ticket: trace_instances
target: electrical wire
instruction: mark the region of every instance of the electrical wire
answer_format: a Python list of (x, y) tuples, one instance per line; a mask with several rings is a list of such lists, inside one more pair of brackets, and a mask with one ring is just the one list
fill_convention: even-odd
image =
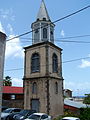
[[(69, 63), (79, 61), (83, 59), (90, 59), (90, 57), (81, 57), (83, 58), (79, 58), (70, 60), (63, 61), (62, 63), (58, 63), (58, 65), (64, 63), (62, 64)], [(15, 71), (25, 69), (23, 68), (17, 68), (15, 69), (8, 69), (4, 71)], [(45, 65), (39, 65), (42, 66), (47, 66)], [(48, 64), (51, 65), (53, 64)]]
[[(50, 23), (51, 24), (47, 24), (49, 25), (53, 24), (65, 19), (70, 17), (78, 13), (80, 13), (80, 12), (85, 10), (89, 8), (90, 6), (90, 5), (87, 6), (81, 9), (76, 11), (77, 12), (74, 12), (68, 15), (56, 20), (55, 21)], [(31, 33), (37, 29), (35, 29), (30, 31), (29, 31), (22, 34), (16, 36), (7, 40), (8, 41), (21, 37), (30, 33)], [(42, 28), (48, 25), (44, 25), (44, 26), (37, 28), (38, 29)]]
[[(58, 38), (56, 38), (61, 40), (66, 39), (72, 39), (79, 38), (90, 37), (90, 34), (86, 35), (84, 35), (72, 36), (66, 37)], [(38, 39), (28, 38), (21, 37), (20, 39), (24, 39), (31, 40), (36, 40)]]
[[(81, 9), (76, 11), (76, 12), (74, 12), (66, 16), (63, 17), (49, 24), (53, 24), (72, 16), (82, 11), (89, 8), (90, 7), (90, 5), (87, 6)], [(15, 38), (18, 38), (28, 34), (36, 30), (36, 29), (35, 30), (32, 30), (24, 33), (26, 33), (21, 34), (7, 40), (8, 41), (15, 39)], [(85, 58), (79, 58), (80, 59), (68, 60), (68, 61), (65, 61), (61, 63), (73, 62), (73, 61), (77, 61), (82, 59), (87, 59), (90, 58), (90, 57), (85, 57)], [(9, 70), (5, 70), (5, 71), (14, 71), (14, 70), (21, 70), (25, 68), (18, 68), (18, 69), (9, 69)], [(75, 37), (68, 37), (68, 39), (70, 39)], [(76, 36), (76, 37), (82, 37), (82, 36)], [(76, 42), (76, 41), (72, 41), (72, 42)], [(44, 27), (48, 25), (43, 26)], [(38, 28), (39, 29), (42, 27)], [(67, 38), (65, 38), (66, 40)], [(68, 41), (65, 41), (68, 42)], [(90, 35), (89, 35), (90, 36)], [(63, 39), (64, 39), (64, 38)], [(70, 41), (69, 41), (70, 42)], [(78, 41), (77, 41), (78, 42)], [(80, 41), (79, 41), (80, 42)], [(82, 41), (83, 42), (83, 41)], [(86, 42), (85, 43), (86, 43)]]
[[(71, 41), (71, 40), (60, 40), (60, 39), (54, 39), (56, 42), (69, 42), (70, 43), (71, 42), (71, 43), (90, 43), (90, 41)], [(31, 41), (20, 41), (24, 43), (26, 42), (31, 42)], [(65, 39), (69, 39), (69, 37), (66, 38)], [(21, 38), (21, 39), (26, 39), (26, 38)], [(38, 39), (33, 39), (33, 40), (38, 40)], [(32, 38), (28, 38), (28, 39), (32, 39)], [(47, 40), (49, 40), (47, 39)], [(75, 38), (75, 37), (74, 37)], [(76, 37), (77, 38), (77, 37)], [(62, 38), (61, 38), (62, 39)], [(64, 38), (63, 38), (64, 39)]]
[[(62, 40), (65, 39), (73, 39), (83, 37), (87, 36), (85, 37), (90, 37), (90, 35), (82, 35), (84, 36), (80, 36), (68, 37), (63, 38), (53, 39), (57, 42), (63, 42), (76, 43), (90, 43), (90, 41), (85, 41), (87, 40), (83, 41), (77, 41), (79, 40), (75, 41), (67, 40)], [(39, 39), (27, 38), (21, 38), (19, 39), (25, 39), (29, 41), (23, 41), (21, 40), (21, 43), (24, 43), (31, 42), (31, 40), (37, 40)], [(19, 43), (17, 42), (8, 42), (11, 43)], [(48, 40), (48, 39), (47, 38), (47, 40)]]
[(84, 59), (90, 59), (90, 57), (85, 57), (81, 58), (69, 60), (63, 62), (61, 63), (66, 63), (78, 61)]

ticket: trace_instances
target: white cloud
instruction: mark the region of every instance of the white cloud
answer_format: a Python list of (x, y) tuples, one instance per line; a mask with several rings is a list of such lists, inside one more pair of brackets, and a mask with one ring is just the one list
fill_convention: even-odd
[(62, 37), (65, 37), (65, 34), (64, 30), (61, 30), (61, 33), (60, 33)]
[(6, 33), (5, 32), (5, 31), (0, 21), (0, 32)]
[(7, 28), (10, 32), (10, 34), (13, 34), (13, 29), (10, 23), (9, 25), (8, 23)]
[(22, 79), (14, 78), (12, 80), (12, 86), (23, 87), (23, 80)]
[(89, 61), (82, 59), (81, 63), (82, 61), (81, 65), (78, 66), (81, 68), (83, 68), (90, 67), (90, 61)]
[(79, 83), (78, 81), (78, 84), (74, 82), (66, 81), (65, 80), (64, 87), (65, 89), (69, 89), (73, 91), (74, 95), (81, 96), (79, 95), (83, 95), (87, 93), (90, 93), (90, 83), (85, 81), (86, 82)]
[(14, 17), (12, 8), (8, 9), (0, 9), (0, 18), (7, 20), (8, 20), (8, 19), (13, 21), (14, 19), (15, 21), (15, 15)]
[[(10, 57), (19, 57), (23, 58), (24, 57), (24, 53), (22, 47), (20, 43), (20, 39), (18, 38), (14, 38), (16, 39), (13, 39), (9, 41), (6, 42), (6, 48), (5, 55), (6, 59)], [(8, 23), (7, 27), (10, 32), (11, 35), (9, 35), (8, 39), (15, 37), (15, 35), (13, 33), (13, 29), (10, 23), (9, 25)]]
[[(19, 38), (16, 38), (10, 41), (6, 42), (6, 50), (5, 55), (6, 59), (9, 57), (19, 57), (23, 58), (24, 54), (22, 47), (20, 44), (20, 42)], [(10, 38), (16, 37), (14, 35), (10, 35), (9, 39)]]

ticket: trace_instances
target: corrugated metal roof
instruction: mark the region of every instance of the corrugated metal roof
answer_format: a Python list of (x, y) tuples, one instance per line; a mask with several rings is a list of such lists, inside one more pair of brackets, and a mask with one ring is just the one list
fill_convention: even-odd
[(19, 87), (7, 86), (3, 86), (3, 93), (11, 93), (9, 94), (14, 93), (19, 94), (23, 94), (23, 87)]
[[(78, 108), (86, 108), (87, 107), (87, 105), (80, 102), (73, 101), (68, 99), (67, 97), (65, 100), (64, 98), (64, 104), (70, 106)], [(90, 106), (90, 105), (88, 105), (89, 108)]]

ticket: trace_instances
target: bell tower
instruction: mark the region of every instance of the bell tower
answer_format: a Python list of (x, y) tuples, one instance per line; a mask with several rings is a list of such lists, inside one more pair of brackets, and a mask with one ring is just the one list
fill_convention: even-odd
[(59, 115), (63, 115), (63, 104), (64, 106), (63, 99), (63, 86), (62, 67), (62, 49), (55, 45), (54, 42), (54, 28), (55, 26), (51, 21), (49, 16), (45, 5), (44, 0), (42, 0), (41, 3), (41, 4), (37, 17), (36, 21), (31, 25), (32, 31), (32, 45), (24, 48), (25, 50), (25, 55), (24, 74), (24, 79), (23, 77), (24, 83), (24, 108), (27, 109), (34, 109), (38, 112), (43, 112), (55, 117)]
[(31, 27), (33, 31), (32, 34), (32, 38), (33, 36), (32, 42), (33, 44), (45, 41), (48, 41), (54, 43), (54, 29), (55, 25), (52, 23), (50, 19), (45, 5), (44, 0), (42, 0), (40, 8), (36, 19), (36, 22), (32, 23)]

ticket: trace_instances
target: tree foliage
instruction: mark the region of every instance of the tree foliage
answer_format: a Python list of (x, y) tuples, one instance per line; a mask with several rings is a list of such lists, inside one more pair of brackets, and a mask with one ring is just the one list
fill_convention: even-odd
[(84, 99), (83, 103), (88, 104), (86, 105), (90, 104), (90, 94), (86, 94), (85, 96), (86, 96)]
[(90, 120), (90, 108), (86, 107), (88, 108), (80, 108), (78, 112), (79, 113), (74, 113), (68, 110), (66, 110), (64, 111), (64, 115), (63, 116), (59, 116), (56, 118), (52, 120), (61, 120), (61, 118), (66, 117), (76, 117), (81, 119), (79, 120)]
[(3, 86), (12, 86), (12, 82), (11, 79), (12, 81), (11, 77), (8, 76), (7, 75), (3, 81)]
[(90, 120), (90, 108), (81, 108), (80, 111), (80, 117), (79, 115), (80, 120)]

